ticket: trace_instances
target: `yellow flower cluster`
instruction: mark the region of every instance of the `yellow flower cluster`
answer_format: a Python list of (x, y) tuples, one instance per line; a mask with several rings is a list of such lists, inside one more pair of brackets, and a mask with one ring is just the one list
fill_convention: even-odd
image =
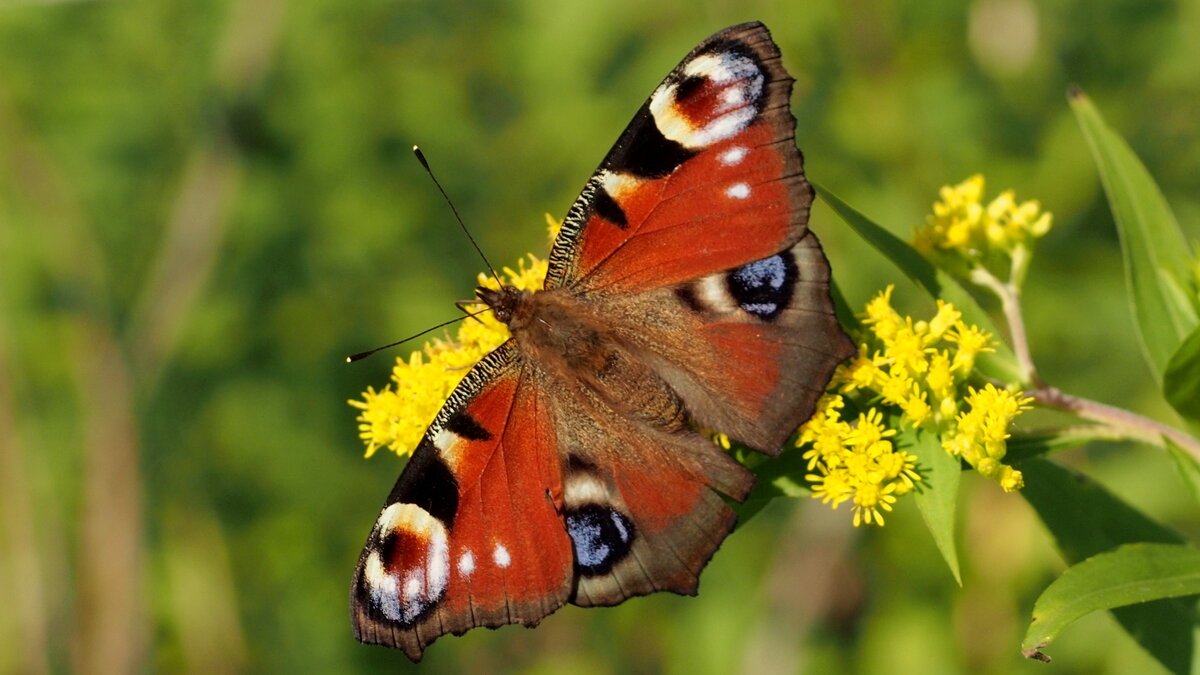
[(882, 413), (874, 407), (859, 415), (854, 425), (841, 418), (845, 402), (841, 395), (827, 393), (819, 400), (817, 412), (801, 428), (798, 445), (812, 444), (804, 454), (810, 472), (806, 477), (813, 487), (813, 496), (835, 509), (843, 502), (853, 499), (854, 525), (869, 524), (884, 525), (883, 511), (890, 511), (897, 498), (911, 491), (919, 476), (915, 471), (916, 457), (906, 452), (896, 450), (890, 438), (896, 434), (896, 430), (885, 427)]
[(1022, 259), (1033, 242), (1047, 233), (1052, 225), (1052, 214), (1042, 211), (1039, 202), (1033, 200), (1017, 203), (1012, 190), (1005, 191), (985, 205), (983, 199), (985, 181), (983, 175), (975, 175), (958, 185), (941, 187), (940, 200), (933, 205), (933, 213), (927, 217), (926, 225), (916, 230), (914, 247), (926, 257), (946, 262), (965, 262), (970, 267), (998, 263), (997, 258)]
[[(979, 391), (966, 385), (979, 353), (990, 350), (988, 334), (962, 321), (960, 312), (950, 304), (938, 300), (936, 315), (927, 321), (901, 315), (891, 306), (892, 285), (869, 301), (861, 318), (868, 331), (856, 357), (836, 370), (828, 392), (819, 402), (817, 412), (802, 428), (796, 445), (809, 446), (805, 453), (815, 497), (834, 506), (852, 499), (855, 524), (884, 524), (880, 511), (889, 511), (896, 498), (913, 489), (915, 456), (896, 448), (890, 439), (896, 432), (883, 423), (888, 419), (938, 434), (946, 451), (967, 461), (983, 475), (997, 480), (1006, 491), (1021, 488), (1021, 473), (1003, 464), (1008, 426), (1030, 400), (989, 385)], [(853, 424), (842, 416), (849, 398), (862, 410)]]
[[(391, 373), (391, 382), (380, 391), (368, 387), (361, 400), (349, 400), (348, 404), (360, 410), (357, 418), (360, 435), (366, 445), (366, 456), (370, 457), (382, 446), (402, 456), (412, 453), (428, 427), (457, 384), (480, 359), (509, 338), (507, 327), (488, 312), (463, 320), (454, 339), (433, 339), (406, 361), (399, 357)], [(503, 268), (504, 284), (523, 290), (541, 290), (547, 271), (547, 262), (529, 254), (528, 261), (521, 259), (516, 270)], [(495, 277), (479, 274), (478, 285), (495, 289), (499, 286)], [(561, 224), (547, 216), (551, 240), (555, 237)]]
[(1022, 472), (1000, 462), (1006, 454), (1006, 440), (1009, 436), (1008, 429), (1013, 418), (1026, 408), (1033, 399), (996, 388), (989, 383), (982, 389), (970, 388), (966, 400), (968, 410), (960, 414), (953, 429), (943, 437), (943, 447), (948, 452), (967, 461), (983, 476), (996, 480), (1007, 493), (1023, 488)]

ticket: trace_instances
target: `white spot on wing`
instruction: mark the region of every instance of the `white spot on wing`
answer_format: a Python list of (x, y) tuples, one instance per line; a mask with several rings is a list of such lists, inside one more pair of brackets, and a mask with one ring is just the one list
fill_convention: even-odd
[(608, 171), (603, 171), (600, 176), (601, 184), (603, 188), (608, 194), (616, 199), (619, 199), (638, 187), (643, 181), (635, 176), (624, 173)]
[(511, 557), (509, 552), (506, 547), (501, 544), (497, 543), (494, 548), (492, 557), (495, 564), (502, 568), (507, 568), (511, 563)]
[(457, 467), (459, 456), (458, 448), (461, 447), (462, 437), (442, 427), (433, 437), (433, 444), (437, 449), (439, 454), (451, 469)]
[(570, 506), (577, 506), (588, 503), (605, 503), (609, 501), (607, 489), (596, 477), (586, 472), (576, 472), (567, 478), (564, 487), (564, 502)]
[(417, 599), (422, 590), (422, 580), (417, 572), (413, 571), (407, 576), (404, 583), (403, 594), (404, 601), (406, 605), (410, 604)]
[(734, 312), (738, 307), (737, 301), (729, 292), (725, 283), (723, 274), (714, 274), (701, 278), (693, 287), (693, 291), (698, 302), (703, 306), (714, 312), (723, 313)]
[(398, 553), (400, 560), (389, 564), (404, 566), (400, 571), (390, 572), (385, 567), (381, 552), (375, 549), (370, 552), (364, 565), (363, 573), (373, 605), (385, 616), (394, 621), (412, 623), (427, 609), (441, 600), (445, 592), (450, 572), (447, 532), (443, 524), (416, 504), (394, 503), (383, 510), (375, 526), (377, 536), (381, 539), (392, 533), (410, 533), (415, 541), (424, 541), (425, 551), (411, 549)]
[(450, 574), (450, 565), (447, 534), (443, 526), (434, 533), (430, 540), (426, 563), (427, 564), (428, 594), (431, 598), (439, 598), (445, 590)]
[(458, 570), (461, 576), (465, 577), (469, 577), (475, 569), (475, 563), (473, 553), (468, 550), (460, 556), (457, 565)]
[(696, 57), (686, 64), (683, 71), (686, 76), (708, 79), (709, 83), (721, 88), (716, 107), (707, 112), (709, 116), (702, 126), (697, 126), (677, 106), (678, 85), (672, 84), (661, 86), (651, 97), (649, 109), (660, 132), (667, 138), (693, 149), (703, 148), (732, 136), (744, 129), (754, 120), (758, 110), (753, 104), (762, 96), (766, 78), (751, 58), (731, 52), (704, 54)]
[(737, 199), (745, 199), (750, 195), (751, 190), (748, 184), (744, 183), (738, 183), (729, 187), (726, 191), (726, 193), (729, 197)]
[(615, 510), (610, 512), (610, 519), (617, 530), (621, 541), (628, 542), (630, 538), (630, 535), (624, 521)]
[(399, 620), (403, 616), (399, 594), (399, 581), (397, 577), (387, 573), (383, 566), (382, 560), (378, 551), (372, 551), (367, 558), (363, 573), (373, 605), (385, 616), (393, 620)]
[(748, 151), (745, 147), (735, 146), (721, 153), (718, 158), (721, 163), (725, 166), (734, 166), (740, 163), (745, 157)]

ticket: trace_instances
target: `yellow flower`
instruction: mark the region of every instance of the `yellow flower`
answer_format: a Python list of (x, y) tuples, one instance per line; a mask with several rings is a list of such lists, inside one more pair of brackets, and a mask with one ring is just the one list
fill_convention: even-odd
[(859, 527), (862, 523), (884, 525), (884, 520), (879, 510), (890, 511), (897, 498), (891, 493), (897, 488), (893, 482), (885, 485), (873, 484), (868, 485), (856, 491), (854, 498), (854, 526)]
[(844, 394), (859, 389), (870, 389), (878, 383), (882, 374), (881, 366), (888, 363), (877, 350), (872, 357), (869, 348), (866, 344), (861, 344), (857, 353), (849, 362), (838, 367), (830, 384), (830, 388), (838, 386)]
[(957, 343), (958, 349), (953, 360), (952, 369), (964, 373), (970, 372), (979, 353), (994, 350), (989, 346), (992, 335), (973, 325), (968, 325), (961, 322), (947, 334), (946, 339), (951, 342)]
[(1052, 214), (1042, 211), (1038, 201), (1017, 202), (1013, 190), (1004, 191), (989, 203), (983, 203), (985, 181), (982, 175), (974, 175), (958, 185), (941, 187), (938, 201), (934, 203), (925, 225), (917, 228), (914, 235), (914, 247), (926, 257), (934, 260), (949, 271), (964, 277), (974, 268), (985, 267), (1004, 276), (1020, 277), (1027, 260), (1026, 250), (1049, 231), (1052, 223)]
[[(978, 354), (990, 349), (991, 335), (963, 321), (961, 313), (950, 303), (939, 301), (934, 316), (927, 320), (902, 315), (891, 306), (891, 285), (869, 300), (861, 317), (865, 327), (857, 356), (836, 370), (828, 393), (819, 400), (816, 413), (801, 429), (796, 445), (802, 446), (814, 497), (835, 508), (844, 501), (852, 501), (855, 525), (883, 525), (885, 512), (919, 480), (915, 456), (895, 447), (896, 428), (891, 425), (904, 425), (937, 434), (945, 451), (969, 462), (980, 474), (996, 480), (1006, 491), (1022, 487), (1021, 473), (1002, 463), (1012, 420), (1031, 399), (988, 385), (979, 390), (968, 386)], [(844, 420), (846, 410), (858, 411)]]
[(943, 447), (951, 454), (962, 458), (970, 464), (983, 476), (997, 480), (1006, 491), (1018, 490), (1023, 484), (1021, 474), (1001, 462), (1007, 452), (1006, 440), (1009, 436), (1008, 429), (1012, 421), (1033, 399), (1020, 394), (997, 388), (990, 383), (981, 389), (970, 388), (965, 401), (967, 409), (958, 416), (953, 433), (943, 439)]
[(876, 337), (880, 340), (889, 340), (899, 328), (901, 323), (900, 315), (892, 308), (890, 302), (892, 293), (895, 285), (890, 285), (868, 303), (863, 316), (863, 323), (871, 327)]
[(913, 382), (910, 395), (900, 401), (899, 405), (903, 411), (905, 419), (914, 427), (919, 427), (932, 418), (933, 411), (926, 399), (926, 393), (922, 391), (918, 383)]
[[(391, 382), (379, 392), (369, 387), (360, 400), (349, 400), (349, 404), (358, 409), (359, 434), (366, 446), (366, 456), (371, 457), (379, 447), (385, 447), (402, 456), (412, 453), (454, 388), (477, 362), (509, 338), (508, 328), (488, 311), (464, 320), (458, 327), (454, 340), (433, 339), (420, 350), (412, 352), (407, 361), (398, 357), (391, 374)], [(538, 290), (543, 286), (548, 263), (531, 254), (527, 258), (519, 260), (516, 270), (506, 267), (501, 271), (504, 283), (523, 290)], [(494, 276), (479, 274), (478, 285), (495, 289), (500, 286)], [(552, 241), (562, 224), (547, 215), (548, 228)]]

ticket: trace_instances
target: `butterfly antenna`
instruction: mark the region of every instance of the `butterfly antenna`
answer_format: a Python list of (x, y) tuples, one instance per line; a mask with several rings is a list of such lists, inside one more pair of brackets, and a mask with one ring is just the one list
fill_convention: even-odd
[(414, 145), (412, 149), (416, 157), (428, 174), (450, 208), (459, 225), (499, 285), (503, 285), (495, 269), (469, 231), (446, 192), (432, 171), (428, 162), (418, 145)]
[(370, 356), (379, 351), (399, 345), (422, 336), (438, 329), (468, 318), (471, 318), (491, 310), (492, 308), (488, 307), (477, 312), (471, 313), (465, 315), (439, 324), (408, 337), (398, 341), (355, 354), (346, 357), (346, 363), (352, 363), (358, 361)]

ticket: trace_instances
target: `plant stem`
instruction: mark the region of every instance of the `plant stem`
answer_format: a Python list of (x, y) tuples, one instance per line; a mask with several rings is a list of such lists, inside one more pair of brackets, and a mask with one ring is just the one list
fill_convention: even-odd
[(1042, 405), (1070, 412), (1088, 420), (1100, 423), (1127, 438), (1139, 440), (1165, 449), (1165, 437), (1200, 461), (1200, 440), (1174, 428), (1126, 410), (1066, 393), (1043, 382), (1036, 372), (1029, 346), (1021, 309), (1019, 288), (1014, 281), (1002, 282), (984, 267), (980, 266), (972, 270), (970, 277), (972, 281), (992, 291), (1000, 300), (1008, 326), (1013, 350), (1018, 362), (1023, 384), (1033, 385), (1026, 393)]
[(1012, 282), (1002, 282), (981, 265), (972, 270), (970, 276), (972, 281), (992, 291), (1000, 300), (1009, 330), (1013, 350), (1018, 362), (1022, 384), (1031, 384), (1037, 387), (1045, 386), (1036, 371), (1029, 346), (1020, 305), (1020, 288)]
[(1088, 399), (1068, 394), (1052, 386), (1042, 385), (1025, 393), (1042, 405), (1070, 412), (1088, 420), (1098, 422), (1121, 432), (1124, 437), (1139, 440), (1161, 448), (1165, 446), (1164, 438), (1168, 439), (1200, 461), (1200, 441), (1174, 428), (1126, 410)]

